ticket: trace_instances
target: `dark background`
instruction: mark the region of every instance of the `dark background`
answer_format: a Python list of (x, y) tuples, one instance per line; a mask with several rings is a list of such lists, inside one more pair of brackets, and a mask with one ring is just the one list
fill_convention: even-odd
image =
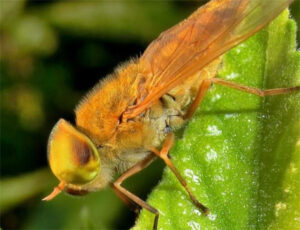
[[(1, 131), (0, 135), (1, 145), (1, 221), (0, 226), (5, 229), (127, 229), (133, 225), (135, 217), (116, 197), (110, 189), (79, 199), (71, 198), (66, 195), (62, 195), (52, 202), (46, 204), (40, 201), (41, 197), (49, 192), (57, 182), (49, 172), (47, 168), (46, 147), (49, 133), (59, 117), (74, 122), (73, 108), (91, 87), (107, 74), (111, 73), (116, 66), (130, 58), (139, 56), (150, 42), (157, 37), (159, 33), (183, 19), (205, 1), (66, 1), (0, 0), (0, 42), (1, 46), (0, 59), (0, 87)], [(136, 176), (127, 183), (127, 187), (144, 198), (151, 189), (159, 180), (163, 166), (162, 162), (157, 162), (144, 172)], [(299, 0), (292, 5), (292, 13), (299, 23)]]

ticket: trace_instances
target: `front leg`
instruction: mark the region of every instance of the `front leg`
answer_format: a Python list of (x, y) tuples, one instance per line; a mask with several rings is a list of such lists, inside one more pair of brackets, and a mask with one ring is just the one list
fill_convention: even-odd
[(140, 206), (138, 205), (127, 197), (127, 196), (122, 193), (115, 187), (113, 183), (110, 185), (111, 187), (119, 198), (123, 201), (123, 203), (127, 205), (131, 210), (135, 212), (136, 215), (138, 215), (140, 210)]
[(156, 156), (153, 154), (151, 154), (143, 160), (139, 162), (131, 168), (129, 169), (124, 173), (112, 184), (113, 188), (124, 202), (128, 204), (132, 203), (129, 201), (131, 201), (143, 208), (153, 213), (155, 216), (153, 227), (153, 230), (157, 230), (157, 229), (159, 214), (158, 210), (153, 207), (141, 199), (137, 196), (130, 192), (128, 190), (121, 186), (122, 182), (131, 176), (137, 173), (148, 166), (155, 158)]

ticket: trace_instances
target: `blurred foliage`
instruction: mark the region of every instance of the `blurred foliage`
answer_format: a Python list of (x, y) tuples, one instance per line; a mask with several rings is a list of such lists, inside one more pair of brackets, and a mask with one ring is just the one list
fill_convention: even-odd
[[(49, 193), (56, 182), (46, 169), (37, 170), (47, 166), (46, 157), (46, 149), (49, 132), (57, 120), (62, 117), (70, 121), (74, 120), (73, 109), (83, 95), (101, 78), (112, 71), (118, 64), (142, 53), (148, 43), (160, 33), (185, 17), (205, 1), (196, 2), (180, 1), (81, 1), (55, 0), (51, 1), (17, 0), (1, 0), (0, 5), (0, 107), (1, 181), (0, 185), (1, 225), (2, 229), (68, 229), (77, 227), (81, 229), (104, 229), (127, 228), (133, 225), (134, 216), (116, 197), (110, 189), (78, 199), (73, 199), (63, 194), (51, 203), (41, 203), (41, 193)], [(159, 162), (128, 182), (128, 188), (144, 197), (158, 181), (163, 165)], [(292, 13), (299, 19), (298, 1), (292, 9)], [(90, 224), (89, 215), (97, 221)]]
[(0, 200), (1, 208), (0, 212), (3, 213), (7, 210), (12, 208), (29, 199), (44, 191), (47, 189), (51, 189), (50, 185), (53, 184), (54, 178), (49, 169), (43, 169), (35, 172), (30, 173), (13, 178), (2, 179), (0, 182), (1, 191), (1, 195)]

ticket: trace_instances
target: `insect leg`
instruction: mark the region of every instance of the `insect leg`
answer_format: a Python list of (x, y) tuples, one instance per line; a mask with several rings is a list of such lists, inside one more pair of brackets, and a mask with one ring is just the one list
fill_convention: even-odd
[(112, 189), (113, 189), (118, 197), (131, 209), (137, 214), (139, 213), (140, 207), (126, 196), (122, 193), (112, 184), (111, 185)]
[(249, 93), (262, 97), (272, 95), (276, 95), (300, 91), (300, 86), (291, 87), (287, 88), (279, 88), (263, 90), (260, 89), (247, 86), (238, 84), (233, 82), (228, 81), (218, 78), (207, 79), (210, 81), (210, 82), (222, 85), (239, 90), (245, 92)]
[(208, 79), (205, 79), (201, 84), (198, 91), (194, 101), (193, 102), (184, 117), (186, 119), (188, 119), (193, 115), (197, 108), (204, 98), (205, 95), (212, 83), (218, 84), (232, 88), (248, 93), (249, 93), (262, 97), (267, 96), (284, 94), (294, 92), (300, 91), (300, 86), (291, 87), (287, 88), (279, 88), (263, 90), (260, 89), (247, 86), (228, 81), (218, 78), (212, 78)]
[(160, 151), (156, 149), (151, 149), (154, 153), (162, 159), (163, 159), (166, 164), (171, 170), (175, 175), (187, 192), (189, 196), (194, 204), (196, 206), (203, 211), (203, 212), (206, 216), (209, 212), (209, 209), (204, 205), (199, 202), (193, 194), (187, 184), (185, 180), (181, 175), (172, 162), (168, 156), (168, 153), (173, 144), (174, 139), (174, 135), (173, 133), (169, 133), (165, 141), (161, 150)]
[(153, 213), (155, 216), (153, 227), (153, 230), (157, 230), (157, 226), (158, 222), (159, 214), (158, 210), (153, 207), (141, 199), (137, 196), (130, 192), (128, 190), (121, 186), (122, 182), (131, 176), (137, 173), (148, 166), (153, 160), (154, 160), (155, 156), (154, 154), (150, 154), (148, 157), (143, 160), (139, 162), (120, 176), (113, 184), (114, 189), (119, 193), (117, 194), (122, 194), (125, 196), (122, 198), (123, 202), (125, 197), (127, 201), (131, 200), (132, 201), (143, 208)]
[(44, 201), (49, 201), (51, 200), (64, 190), (64, 189), (66, 185), (66, 183), (62, 181), (63, 182), (60, 182), (58, 186), (53, 189), (52, 193), (42, 199)]
[(190, 106), (186, 114), (185, 113), (184, 119), (188, 119), (192, 117), (192, 116), (195, 112), (198, 106), (202, 101), (203, 100), (205, 95), (207, 91), (210, 87), (212, 83), (211, 83), (208, 78), (207, 80), (203, 80), (198, 90), (195, 98), (193, 102)]

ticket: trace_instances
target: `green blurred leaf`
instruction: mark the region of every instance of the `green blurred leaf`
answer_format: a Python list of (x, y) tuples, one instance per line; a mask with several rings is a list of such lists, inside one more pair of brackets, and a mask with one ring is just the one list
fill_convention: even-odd
[(11, 29), (11, 33), (14, 40), (20, 49), (27, 53), (38, 55), (42, 55), (46, 56), (54, 53), (58, 45), (56, 34), (52, 28), (48, 24), (44, 22), (41, 18), (27, 15), (26, 15), (21, 18), (15, 22)]
[(45, 189), (49, 189), (54, 180), (54, 176), (51, 174), (49, 169), (43, 169), (17, 177), (1, 179), (0, 182), (0, 192), (1, 190), (0, 202), (1, 208), (0, 213), (3, 214), (4, 212), (17, 206), (29, 199), (44, 191)]
[[(148, 202), (160, 211), (159, 229), (190, 229), (194, 230), (205, 229), (299, 229), (300, 223), (300, 111), (300, 93), (261, 98), (221, 86), (214, 85), (209, 91), (200, 109), (184, 130), (183, 138), (179, 139), (171, 152), (172, 160), (184, 177), (197, 198), (211, 209), (211, 214), (205, 218), (192, 203), (187, 194), (169, 169), (165, 169), (162, 181), (153, 191), (149, 197)], [(300, 53), (295, 51), (295, 41), (296, 25), (289, 17), (288, 11), (286, 11), (268, 27), (226, 54), (223, 67), (218, 77), (223, 78), (246, 85), (261, 88), (267, 88), (286, 87), (300, 85)], [(154, 215), (143, 209), (134, 230), (152, 229)]]
[(112, 229), (107, 227), (114, 221), (114, 217), (118, 214), (122, 205), (115, 195), (109, 188), (104, 191), (90, 194), (87, 196), (78, 198), (69, 196), (64, 193), (61, 194), (50, 202), (44, 202), (40, 201), (40, 204), (36, 206), (23, 227), (23, 229), (33, 230), (34, 229), (89, 229), (87, 230), (95, 229), (99, 230), (106, 229)]
[(25, 1), (26, 0), (14, 0), (12, 1), (1, 1), (0, 19), (0, 23), (1, 27), (5, 27), (14, 19), (18, 16), (23, 9)]
[(78, 36), (85, 36), (105, 38), (109, 38), (110, 40), (123, 41), (133, 39), (143, 41), (149, 41), (155, 37), (159, 33), (185, 17), (188, 13), (185, 8), (175, 8), (173, 1), (147, 1), (142, 3), (138, 1), (83, 1), (69, 2), (65, 1), (52, 4), (44, 8), (36, 10), (33, 13), (40, 16), (55, 26), (65, 31), (76, 34)]

